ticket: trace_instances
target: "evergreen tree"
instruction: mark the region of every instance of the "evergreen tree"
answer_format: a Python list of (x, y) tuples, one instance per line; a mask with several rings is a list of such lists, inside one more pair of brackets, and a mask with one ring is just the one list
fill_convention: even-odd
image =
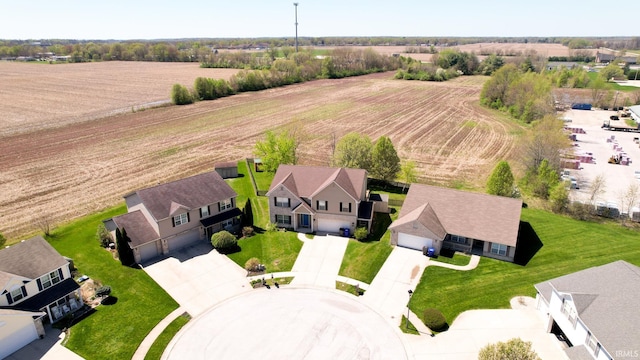
[(126, 266), (130, 266), (135, 264), (135, 258), (132, 250), (129, 244), (131, 241), (128, 236), (124, 227), (121, 232), (118, 227), (116, 230), (116, 237), (117, 247), (119, 258), (121, 263)]

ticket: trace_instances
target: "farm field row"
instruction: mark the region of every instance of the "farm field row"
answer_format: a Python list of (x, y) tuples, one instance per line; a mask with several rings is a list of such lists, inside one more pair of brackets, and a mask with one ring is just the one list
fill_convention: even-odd
[(70, 64), (25, 63), (0, 61), (0, 137), (42, 129), (61, 126), (127, 112), (168, 102), (172, 85), (176, 83), (191, 86), (197, 76), (227, 79), (238, 71), (234, 69), (208, 69), (200, 68), (198, 63), (121, 62), (102, 62)]
[(480, 187), (497, 160), (511, 157), (521, 128), (512, 122), (480, 106), (478, 100), (484, 77), (461, 78), (445, 83), (394, 81), (392, 72), (338, 80), (321, 80), (258, 92), (248, 93), (182, 107), (171, 106), (76, 123), (71, 126), (52, 128), (4, 137), (0, 143), (0, 214), (3, 233), (11, 239), (38, 230), (36, 224), (43, 219), (55, 224), (120, 203), (124, 194), (140, 188), (210, 170), (216, 162), (236, 160), (252, 156), (254, 144), (268, 130), (295, 128), (302, 137), (299, 153), (300, 164), (328, 166), (333, 141), (352, 131), (364, 133), (375, 139), (383, 134), (391, 137), (401, 158), (415, 160), (421, 182)]

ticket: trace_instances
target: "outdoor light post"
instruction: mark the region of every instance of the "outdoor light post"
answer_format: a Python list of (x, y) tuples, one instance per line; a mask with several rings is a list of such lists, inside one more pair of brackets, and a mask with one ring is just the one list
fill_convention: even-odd
[(409, 302), (407, 304), (407, 311), (406, 326), (407, 331), (409, 328), (409, 319), (410, 311), (409, 304), (411, 297), (413, 293), (414, 292), (410, 289), (408, 290), (409, 298)]
[(293, 3), (295, 7), (295, 51), (297, 54), (298, 50), (298, 30), (297, 11), (297, 7), (299, 3), (295, 2), (296, 3)]

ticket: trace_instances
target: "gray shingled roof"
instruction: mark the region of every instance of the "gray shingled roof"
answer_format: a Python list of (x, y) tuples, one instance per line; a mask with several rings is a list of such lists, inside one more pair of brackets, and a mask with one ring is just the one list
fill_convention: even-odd
[(280, 165), (277, 170), (269, 190), (270, 191), (280, 184), (284, 185), (297, 196), (301, 198), (310, 198), (325, 187), (334, 182), (344, 189), (349, 195), (358, 200), (364, 199), (365, 194), (362, 193), (367, 176), (367, 171), (360, 169), (321, 167), (292, 165)]
[(411, 214), (418, 216), (427, 223), (438, 223), (445, 229), (448, 234), (453, 234), (475, 239), (493, 242), (511, 246), (516, 246), (518, 235), (522, 204), (522, 200), (479, 193), (468, 192), (440, 187), (418, 184), (411, 184), (397, 221), (408, 215), (418, 208), (427, 204), (432, 208), (432, 216), (429, 220), (429, 212), (422, 212), (418, 214)]
[(551, 286), (561, 293), (570, 294), (575, 303), (579, 317), (594, 335), (604, 348), (610, 351), (629, 349), (640, 349), (640, 310), (640, 267), (621, 260), (604, 265), (590, 268), (543, 282), (534, 286), (548, 302), (551, 294)]
[(40, 235), (16, 244), (4, 249), (0, 250), (0, 271), (24, 277), (30, 279), (34, 279), (53, 271), (65, 265), (69, 262), (61, 255), (44, 239)]
[(171, 209), (180, 206), (189, 209), (194, 209), (237, 196), (236, 192), (227, 184), (217, 172), (213, 171), (140, 190), (136, 192), (139, 197), (145, 206), (156, 220), (165, 219), (171, 215)]
[(114, 217), (112, 220), (119, 229), (125, 228), (127, 235), (131, 240), (130, 247), (133, 248), (159, 239), (159, 235), (149, 223), (145, 216), (144, 216), (140, 210), (135, 211)]

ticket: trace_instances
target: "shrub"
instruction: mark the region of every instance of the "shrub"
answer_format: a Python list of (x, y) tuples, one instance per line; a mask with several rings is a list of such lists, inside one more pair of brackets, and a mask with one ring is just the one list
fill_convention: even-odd
[(259, 259), (254, 257), (247, 260), (244, 266), (245, 270), (250, 271), (259, 271), (260, 267), (261, 264)]
[(250, 237), (254, 235), (254, 228), (250, 226), (246, 226), (242, 228), (242, 236), (245, 237)]
[(272, 232), (277, 230), (277, 224), (273, 223), (268, 223), (265, 230), (268, 232)]
[(102, 247), (106, 248), (109, 244), (113, 242), (113, 239), (111, 235), (102, 222), (98, 227), (96, 234), (96, 238), (99, 242)]
[(100, 297), (107, 296), (111, 293), (111, 287), (109, 286), (100, 286), (96, 291), (95, 295)]
[(444, 316), (439, 310), (433, 308), (429, 308), (424, 311), (423, 317), (424, 323), (428, 328), (434, 331), (438, 331), (445, 330), (447, 326), (446, 318)]
[(188, 89), (184, 86), (179, 84), (174, 84), (172, 88), (171, 95), (172, 100), (174, 104), (179, 105), (185, 105), (193, 103), (194, 100), (192, 95)]
[(368, 234), (367, 228), (363, 227), (356, 228), (354, 235), (355, 239), (360, 241), (363, 240), (367, 238)]
[(223, 230), (212, 235), (211, 240), (212, 245), (217, 249), (223, 249), (221, 250), (231, 249), (237, 246), (237, 240), (235, 236), (227, 231)]
[(506, 342), (500, 342), (488, 345), (481, 349), (477, 359), (481, 360), (508, 359), (533, 360), (539, 360), (540, 358), (532, 348), (532, 343), (523, 341), (519, 338), (514, 338)]

